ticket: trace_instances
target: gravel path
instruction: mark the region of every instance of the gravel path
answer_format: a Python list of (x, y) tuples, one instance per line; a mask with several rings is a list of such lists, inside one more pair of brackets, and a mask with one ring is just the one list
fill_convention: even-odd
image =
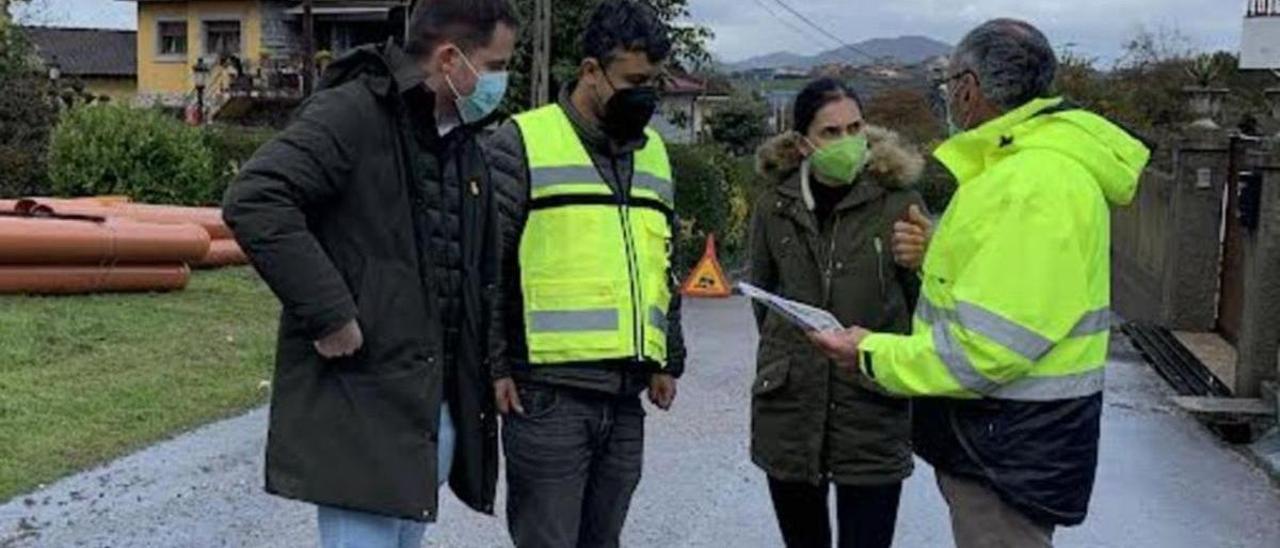
[[(237, 418), (214, 424), (0, 505), (0, 547), (303, 547), (314, 545), (314, 511), (308, 506), (269, 497), (260, 490), (266, 411), (259, 409)], [(1280, 547), (1280, 494), (1249, 461), (1219, 443), (1190, 418), (1172, 408), (1162, 382), (1119, 341), (1110, 371), (1100, 475), (1090, 519), (1085, 526), (1060, 533), (1059, 547)], [(686, 319), (692, 358), (676, 409), (670, 414), (650, 413), (645, 479), (637, 493), (623, 544), (629, 547), (780, 547), (762, 474), (750, 464), (748, 454), (749, 394), (756, 337), (746, 303), (736, 300), (691, 302)], [(946, 513), (927, 466), (922, 465), (905, 490), (899, 524), (898, 547), (934, 547), (951, 545)], [(509, 547), (501, 519), (471, 513), (449, 497), (439, 525), (431, 529), (427, 546), (466, 547)]]

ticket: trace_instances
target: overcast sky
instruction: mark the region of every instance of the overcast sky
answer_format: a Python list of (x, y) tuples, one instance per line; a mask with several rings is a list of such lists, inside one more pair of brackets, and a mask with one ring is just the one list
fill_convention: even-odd
[[(1075, 51), (1107, 59), (1115, 58), (1125, 40), (1141, 26), (1153, 30), (1176, 30), (1189, 39), (1191, 48), (1237, 50), (1246, 0), (783, 0), (845, 42), (852, 43), (871, 38), (907, 35), (925, 35), (954, 44), (968, 28), (989, 18), (1007, 16), (1024, 18), (1041, 27), (1056, 45), (1074, 44)], [(734, 61), (783, 49), (806, 54), (834, 48), (836, 43), (811, 30), (772, 0), (690, 0), (694, 21), (711, 27), (717, 33), (712, 50), (724, 60)], [(26, 10), (26, 19), (41, 24), (127, 28), (135, 28), (135, 3), (115, 0), (33, 0), (34, 7)]]

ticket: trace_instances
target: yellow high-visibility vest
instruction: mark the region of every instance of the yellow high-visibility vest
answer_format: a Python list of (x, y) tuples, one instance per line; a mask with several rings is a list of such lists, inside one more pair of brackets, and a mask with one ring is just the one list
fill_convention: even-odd
[(634, 168), (627, 197), (616, 194), (599, 172), (563, 110), (554, 104), (514, 117), (523, 135), (528, 164), (531, 198), (528, 219), (518, 247), (529, 363), (543, 365), (622, 359), (667, 365), (667, 315), (671, 297), (669, 282), (672, 233), (670, 220), (674, 213), (674, 187), (666, 148), (659, 134), (647, 128), (647, 146), (634, 153)]
[(933, 235), (922, 270), (923, 288), (911, 336), (875, 334), (862, 341), (863, 370), (889, 391), (904, 395), (1042, 401), (1074, 399), (1102, 392), (1110, 332), (1110, 204), (1129, 204), (1151, 154), (1146, 146), (1119, 127), (1096, 114), (1064, 106), (1062, 99), (1039, 99), (943, 144), (935, 154), (956, 176), (959, 188)]

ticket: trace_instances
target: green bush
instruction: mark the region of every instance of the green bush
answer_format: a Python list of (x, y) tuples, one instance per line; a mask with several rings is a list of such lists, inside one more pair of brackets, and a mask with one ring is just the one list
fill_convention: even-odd
[(143, 202), (183, 205), (211, 205), (219, 202), (223, 190), (213, 154), (199, 129), (186, 126), (161, 112), (113, 105), (91, 105), (74, 109), (66, 114), (54, 133), (50, 149), (50, 176), (54, 193), (61, 196), (126, 195)]
[(216, 179), (214, 186), (219, 199), (223, 191), (231, 182), (238, 173), (242, 165), (252, 157), (258, 149), (276, 134), (275, 130), (267, 128), (221, 125), (212, 125), (207, 127), (203, 133), (206, 145), (212, 153)]
[(677, 214), (680, 226), (676, 239), (676, 272), (683, 273), (692, 268), (701, 256), (707, 235), (714, 233), (718, 239), (724, 239), (731, 218), (730, 189), (721, 165), (717, 163), (716, 158), (725, 154), (721, 148), (710, 145), (670, 145), (669, 150), (677, 196)]

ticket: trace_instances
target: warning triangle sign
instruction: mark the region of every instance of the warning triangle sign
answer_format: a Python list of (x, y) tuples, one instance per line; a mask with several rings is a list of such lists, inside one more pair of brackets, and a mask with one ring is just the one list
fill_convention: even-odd
[(709, 233), (707, 240), (704, 255), (683, 283), (680, 292), (687, 297), (716, 298), (726, 298), (732, 296), (731, 285), (718, 260), (716, 250), (714, 235)]

